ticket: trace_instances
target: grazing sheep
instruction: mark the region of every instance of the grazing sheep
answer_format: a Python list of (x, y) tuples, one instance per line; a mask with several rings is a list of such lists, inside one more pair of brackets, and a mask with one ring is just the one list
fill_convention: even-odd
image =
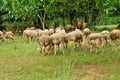
[(38, 30), (24, 30), (23, 33), (23, 37), (28, 40), (31, 41), (33, 41), (37, 38), (38, 34)]
[(106, 30), (105, 30), (101, 32), (104, 37), (105, 41), (105, 45), (107, 45), (110, 38), (110, 32)]
[(89, 28), (85, 28), (83, 31), (83, 33), (85, 36), (85, 38), (87, 38), (89, 34), (90, 36), (91, 32)]
[(41, 36), (40, 36), (38, 41), (39, 43), (39, 44), (40, 49), (39, 47), (40, 51), (41, 52), (43, 53), (44, 56), (47, 48), (47, 52), (49, 52), (50, 53), (53, 47), (52, 39), (51, 39), (49, 35), (43, 35)]
[(95, 45), (96, 47), (96, 54), (98, 51), (99, 45), (105, 45), (103, 44), (104, 40), (104, 36), (100, 33), (94, 33), (90, 34), (87, 38), (88, 42), (88, 47), (91, 53), (92, 49), (92, 46)]
[(13, 42), (15, 38), (13, 32), (9, 31), (8, 30), (5, 34), (5, 38), (8, 40), (13, 40)]
[(110, 38), (116, 43), (114, 44), (119, 44), (117, 43), (120, 39), (120, 30), (119, 29), (115, 29), (110, 32)]
[(0, 32), (0, 40), (3, 41), (4, 41), (4, 34), (1, 30)]
[(64, 30), (60, 30), (62, 31), (60, 32), (55, 33), (50, 36), (52, 40), (52, 42), (54, 45), (54, 54), (56, 54), (56, 50), (57, 46), (61, 48), (64, 48), (62, 49), (63, 51), (63, 55), (65, 52), (65, 45), (64, 47), (66, 38), (66, 33), (64, 33)]
[(67, 37), (68, 41), (74, 41), (74, 47), (76, 50), (76, 47), (81, 47), (81, 45), (83, 41), (83, 36), (82, 32), (78, 29), (75, 29), (75, 31), (73, 31), (67, 34)]

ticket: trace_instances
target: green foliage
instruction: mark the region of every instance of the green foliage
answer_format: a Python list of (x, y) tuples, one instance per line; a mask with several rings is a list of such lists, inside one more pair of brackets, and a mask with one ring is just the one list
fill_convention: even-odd
[(120, 16), (116, 16), (112, 17), (106, 15), (102, 15), (98, 17), (97, 20), (99, 20), (95, 23), (98, 25), (106, 25), (119, 24), (120, 22)]
[(96, 31), (97, 30), (96, 26), (91, 26), (88, 28), (92, 31)]
[[(78, 18), (84, 17), (82, 16), (87, 16), (89, 24), (92, 23), (92, 19), (92, 17), (90, 16), (96, 17), (100, 16), (101, 18), (105, 18), (101, 15), (105, 14), (109, 15), (105, 17), (107, 18), (109, 16), (118, 16), (120, 12), (120, 0), (113, 0), (115, 1), (109, 0), (35, 0), (37, 1), (31, 0), (0, 0), (0, 12), (5, 12), (1, 14), (0, 15), (2, 18), (3, 26), (26, 26), (29, 22), (29, 25), (32, 25), (36, 23), (41, 23), (43, 27), (46, 23), (46, 25), (51, 25), (49, 24), (49, 20), (56, 22), (62, 23), (62, 21), (59, 22), (58, 18), (67, 18), (67, 19), (72, 16), (72, 19), (75, 20), (81, 20)], [(112, 21), (108, 21), (108, 24), (112, 24)], [(102, 21), (99, 23), (102, 24)], [(117, 21), (114, 23), (118, 23)], [(97, 21), (95, 20), (93, 20), (93, 21)], [(41, 22), (38, 22), (39, 21)], [(45, 24), (42, 24), (43, 23)]]

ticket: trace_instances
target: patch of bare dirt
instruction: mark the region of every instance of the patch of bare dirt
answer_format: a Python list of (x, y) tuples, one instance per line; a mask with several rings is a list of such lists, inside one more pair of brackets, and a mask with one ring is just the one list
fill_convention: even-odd
[(73, 76), (72, 74), (71, 80), (94, 80), (94, 78), (98, 78), (97, 79), (99, 78), (101, 80), (105, 77), (106, 77), (106, 75), (104, 71), (102, 70), (103, 69), (98, 66), (94, 66), (88, 65), (81, 66), (77, 65), (79, 66), (75, 66), (73, 72)]

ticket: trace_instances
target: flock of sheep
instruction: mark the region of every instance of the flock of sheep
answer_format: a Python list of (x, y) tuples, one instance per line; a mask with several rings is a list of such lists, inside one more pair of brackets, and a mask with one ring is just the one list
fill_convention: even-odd
[[(46, 52), (47, 53), (50, 54), (53, 49), (55, 55), (57, 52), (57, 48), (61, 48), (62, 50), (63, 55), (69, 46), (69, 44), (72, 40), (74, 43), (74, 49), (79, 48), (81, 49), (83, 43), (84, 43), (83, 39), (84, 37), (87, 41), (87, 45), (90, 52), (92, 52), (92, 48), (94, 44), (96, 47), (96, 54), (98, 51), (98, 49), (101, 44), (104, 48), (107, 45), (110, 39), (114, 41), (116, 44), (118, 40), (119, 42), (120, 36), (120, 30), (116, 29), (115, 29), (110, 32), (106, 30), (105, 30), (101, 32), (91, 33), (90, 29), (88, 28), (86, 28), (82, 31), (78, 29), (72, 28), (71, 30), (67, 30), (68, 28), (68, 26), (65, 30), (63, 27), (58, 27), (54, 29), (52, 28), (43, 30), (39, 29), (37, 29), (34, 27), (29, 27), (31, 28), (26, 28), (23, 32), (23, 36), (26, 40), (33, 41), (37, 40), (39, 44), (39, 48), (38, 49), (44, 56)], [(14, 40), (15, 38), (14, 39), (14, 34), (10, 31), (6, 32), (4, 36), (4, 34), (1, 30), (0, 32), (0, 40), (3, 41), (4, 41), (4, 37), (5, 38), (8, 40)], [(70, 25), (69, 26), (70, 28)]]

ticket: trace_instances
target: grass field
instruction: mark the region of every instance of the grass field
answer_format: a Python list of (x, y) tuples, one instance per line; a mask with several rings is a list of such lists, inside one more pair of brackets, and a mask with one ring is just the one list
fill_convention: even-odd
[(106, 51), (103, 51), (103, 50), (102, 46), (97, 54), (96, 54), (94, 49), (93, 53), (89, 53), (89, 52), (86, 46), (86, 42), (82, 47), (82, 50), (79, 49), (75, 50), (73, 48), (73, 44), (71, 43), (68, 49), (64, 55), (63, 55), (61, 50), (59, 50), (57, 51), (57, 55), (54, 55), (52, 54), (48, 56), (48, 55), (43, 56), (37, 51), (38, 45), (38, 43), (36, 42), (27, 42), (20, 36), (16, 36), (16, 38), (14, 42), (6, 43), (8, 42), (0, 43), (0, 80), (120, 80), (120, 46), (116, 46), (112, 43), (110, 41), (110, 46), (103, 49)]

